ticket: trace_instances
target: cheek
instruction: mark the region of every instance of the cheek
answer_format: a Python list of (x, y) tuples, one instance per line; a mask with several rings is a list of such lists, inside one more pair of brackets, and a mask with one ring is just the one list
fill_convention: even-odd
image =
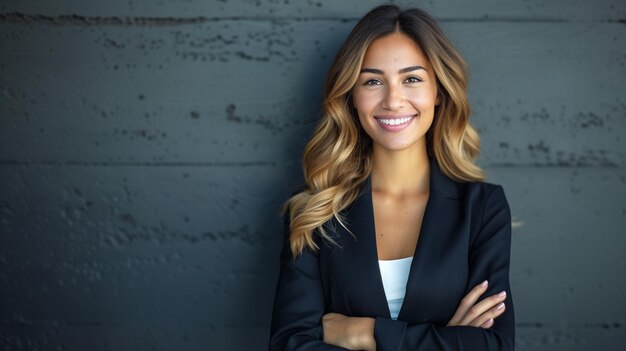
[(427, 92), (423, 92), (419, 94), (415, 94), (411, 99), (412, 104), (417, 107), (421, 109), (429, 109), (434, 107), (436, 102), (436, 94), (431, 94), (430, 92), (426, 93)]
[(377, 105), (379, 100), (376, 94), (371, 92), (361, 92), (359, 93), (355, 93), (353, 97), (355, 106), (360, 116), (366, 117), (373, 112)]

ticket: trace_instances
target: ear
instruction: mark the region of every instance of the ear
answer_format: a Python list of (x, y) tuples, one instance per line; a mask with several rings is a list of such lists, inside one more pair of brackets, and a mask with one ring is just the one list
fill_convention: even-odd
[(440, 96), (438, 93), (436, 98), (435, 105), (435, 106), (439, 106), (440, 102)]

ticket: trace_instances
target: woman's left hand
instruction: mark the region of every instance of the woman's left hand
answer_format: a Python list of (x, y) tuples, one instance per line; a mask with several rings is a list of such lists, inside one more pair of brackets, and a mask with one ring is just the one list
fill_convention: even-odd
[(357, 350), (376, 351), (376, 344), (373, 333), (374, 329), (375, 319), (367, 317), (350, 317), (337, 313), (327, 313), (322, 317), (324, 342), (352, 350)]

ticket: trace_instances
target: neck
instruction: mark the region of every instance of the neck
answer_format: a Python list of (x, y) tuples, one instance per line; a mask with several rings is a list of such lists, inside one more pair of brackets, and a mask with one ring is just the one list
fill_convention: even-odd
[(371, 146), (373, 146), (372, 172), (371, 177), (372, 191), (376, 191), (395, 196), (412, 195), (418, 195), (428, 192), (430, 188), (430, 166), (428, 156), (426, 150), (425, 143), (422, 138), (422, 141), (414, 145), (416, 146), (399, 151), (386, 150), (375, 143)]

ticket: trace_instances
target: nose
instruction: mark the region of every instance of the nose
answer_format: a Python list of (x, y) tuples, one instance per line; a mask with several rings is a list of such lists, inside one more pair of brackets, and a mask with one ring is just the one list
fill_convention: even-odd
[(383, 107), (390, 110), (397, 110), (402, 108), (404, 104), (404, 97), (402, 92), (400, 88), (393, 85), (387, 85), (386, 94), (383, 103)]

